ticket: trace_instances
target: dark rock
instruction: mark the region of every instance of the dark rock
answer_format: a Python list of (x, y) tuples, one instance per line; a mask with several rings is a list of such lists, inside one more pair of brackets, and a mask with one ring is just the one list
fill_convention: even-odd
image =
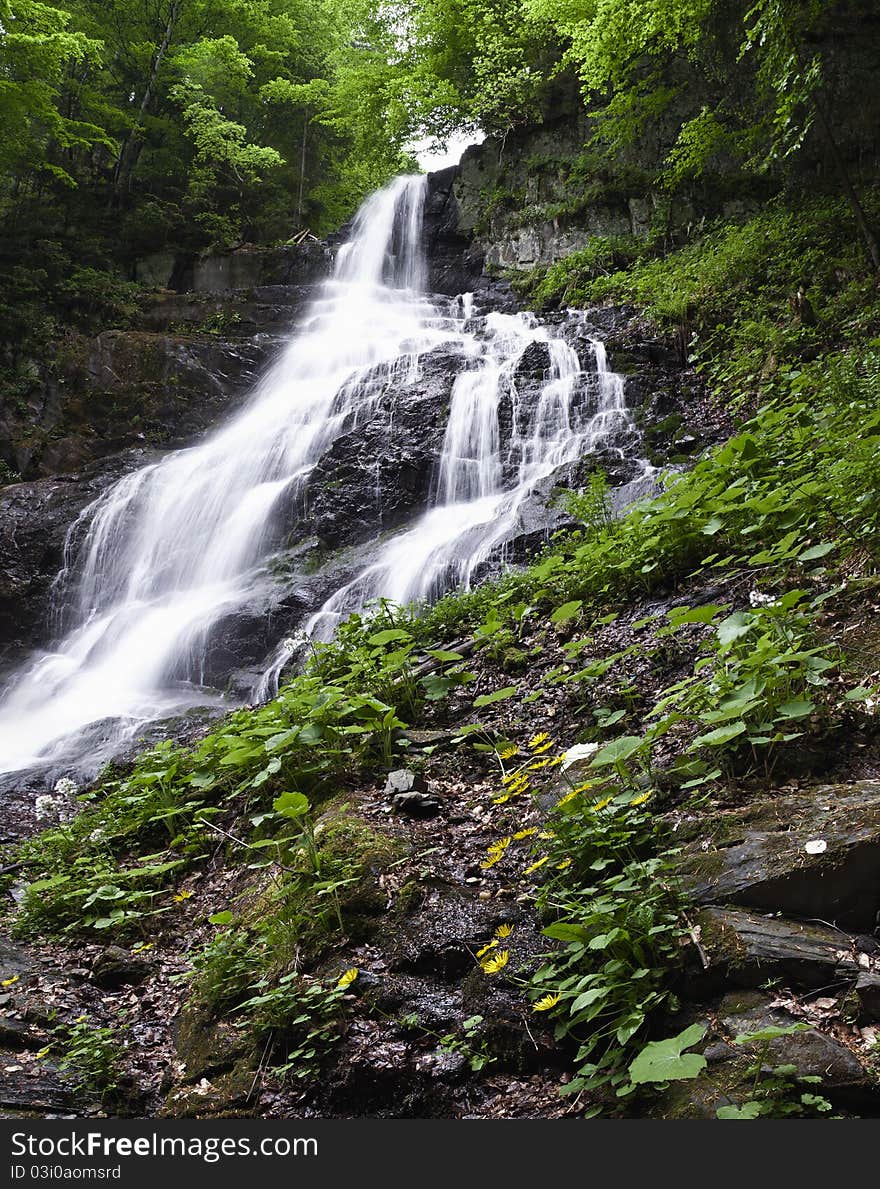
[(56, 1071), (45, 1064), (13, 1069), (5, 1068), (0, 1084), (0, 1108), (24, 1113), (53, 1111), (70, 1109), (73, 1105), (70, 1088), (63, 1083)]
[(743, 987), (758, 987), (772, 980), (782, 980), (788, 985), (806, 988), (826, 987), (855, 979), (859, 969), (852, 939), (829, 927), (729, 909), (704, 909), (697, 918), (701, 933), (701, 942), (710, 962), (709, 970), (694, 971), (688, 982), (689, 994), (705, 993), (707, 989), (727, 984)]
[(395, 812), (418, 818), (430, 818), (438, 815), (440, 811), (440, 802), (436, 797), (418, 792), (403, 792), (395, 795), (392, 800), (393, 807)]
[(383, 792), (387, 796), (405, 795), (410, 793), (423, 794), (427, 792), (427, 782), (421, 774), (405, 769), (400, 769), (389, 772)]
[(127, 985), (138, 985), (150, 975), (151, 963), (134, 955), (118, 946), (107, 946), (96, 958), (91, 967), (90, 982), (104, 990), (114, 990)]
[[(417, 914), (412, 919), (404, 918), (398, 922), (393, 936), (388, 939), (392, 955), (392, 970), (400, 973), (433, 976), (441, 980), (451, 980), (472, 969), (475, 963), (474, 954), (492, 935), (494, 929), (501, 920), (497, 907), (466, 895), (446, 885), (429, 888)], [(425, 928), (425, 921), (430, 921), (430, 930)]]
[(183, 272), (179, 277), (180, 289), (212, 292), (246, 289), (257, 286), (314, 284), (328, 276), (332, 265), (332, 255), (325, 244), (315, 239), (301, 244), (268, 248), (246, 245), (226, 253), (212, 253), (192, 262), (191, 269)]
[(47, 633), (48, 592), (62, 566), (64, 545), (68, 530), (84, 507), (91, 502), (112, 482), (151, 459), (145, 450), (140, 449), (97, 465), (81, 474), (14, 485), (0, 490), (0, 650), (31, 645)]
[(225, 1020), (216, 1021), (196, 1003), (191, 1002), (176, 1016), (172, 1024), (172, 1034), (177, 1052), (184, 1066), (186, 1076), (188, 1080), (209, 1079), (234, 1069), (239, 1062), (250, 1058), (251, 1046), (246, 1036), (230, 1022)]
[[(872, 1079), (850, 1049), (829, 1035), (814, 1028), (770, 1040), (767, 1051), (767, 1063), (771, 1065), (794, 1065), (799, 1076), (819, 1076), (822, 1080), (822, 1089), (826, 1091), (854, 1090), (869, 1091)], [(753, 1033), (769, 1027), (786, 1027), (799, 1022), (786, 1011), (770, 1007), (770, 1000), (740, 1011), (737, 1004), (732, 1005), (735, 1009), (728, 1012), (726, 1000), (719, 1006), (719, 1014), (723, 1027), (732, 1039)]]
[[(855, 929), (873, 930), (880, 907), (880, 782), (865, 781), (843, 786), (824, 786), (802, 793), (781, 795), (759, 800), (742, 809), (705, 815), (693, 822), (679, 825), (678, 837), (686, 843), (680, 862), (681, 873), (696, 900), (703, 903), (732, 903), (763, 911), (781, 912), (792, 916), (830, 920)], [(819, 855), (806, 851), (806, 844), (821, 839), (827, 846)]]
[(46, 1045), (48, 1038), (47, 1034), (38, 1030), (24, 1020), (9, 1015), (0, 1015), (0, 1047), (15, 1049), (41, 1049)]
[[(733, 1040), (769, 1027), (786, 1028), (801, 1022), (785, 1010), (772, 1007), (769, 996), (752, 991), (726, 994), (715, 1010), (720, 1032), (712, 1018), (688, 1019), (688, 1023), (699, 1022), (706, 1026), (707, 1036), (702, 1047), (708, 1068), (696, 1078), (671, 1084), (648, 1109), (651, 1117), (667, 1119), (716, 1119), (719, 1107), (740, 1106), (752, 1098), (755, 1061), (762, 1051), (758, 1044), (731, 1044)], [(779, 1065), (794, 1066), (794, 1076), (821, 1078), (820, 1084), (808, 1084), (802, 1088), (829, 1099), (836, 1108), (874, 1115), (880, 1103), (874, 1079), (846, 1046), (828, 1034), (810, 1028), (770, 1040), (763, 1065), (767, 1075)]]
[(429, 260), (429, 286), (434, 292), (454, 295), (479, 290), (483, 292), (494, 290), (512, 300), (509, 286), (499, 282), (494, 283), (482, 273), (484, 260), (481, 250), (473, 242), (468, 228), (463, 226), (462, 214), (454, 188), (459, 176), (459, 166), (452, 166), (446, 169), (429, 174), (424, 213), (424, 237)]
[(864, 1018), (870, 1021), (880, 1020), (880, 974), (868, 972), (864, 972), (859, 975), (856, 984), (855, 989), (860, 1001), (862, 1014)]

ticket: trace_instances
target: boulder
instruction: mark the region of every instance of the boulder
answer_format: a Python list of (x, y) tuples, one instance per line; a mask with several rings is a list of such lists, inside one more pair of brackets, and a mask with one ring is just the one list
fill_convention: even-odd
[(695, 921), (699, 925), (701, 942), (710, 964), (708, 970), (693, 973), (687, 983), (690, 994), (706, 993), (707, 988), (730, 985), (756, 988), (774, 979), (799, 988), (823, 988), (854, 981), (860, 972), (855, 940), (829, 927), (730, 909), (710, 908), (699, 913)]
[(855, 990), (860, 1002), (862, 1017), (869, 1021), (880, 1021), (880, 974), (872, 972), (862, 972), (856, 982)]
[(139, 985), (151, 974), (151, 964), (119, 946), (111, 945), (102, 950), (91, 965), (90, 980), (97, 987), (107, 990), (116, 990), (123, 986)]
[(780, 912), (790, 917), (817, 918), (869, 933), (875, 926), (880, 905), (880, 782), (862, 781), (847, 785), (828, 785), (805, 791), (762, 798), (743, 808), (704, 814), (693, 821), (673, 823), (677, 838), (684, 844), (679, 863), (681, 876), (698, 903), (734, 904), (764, 912)]

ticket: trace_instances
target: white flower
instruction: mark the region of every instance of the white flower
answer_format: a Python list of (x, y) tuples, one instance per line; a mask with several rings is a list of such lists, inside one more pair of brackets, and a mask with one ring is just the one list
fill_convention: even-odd
[(97, 828), (89, 834), (89, 840), (98, 843), (104, 841), (106, 838), (106, 833), (102, 828)]
[(77, 794), (78, 790), (77, 784), (71, 778), (63, 777), (56, 782), (54, 789), (55, 793), (62, 798), (68, 798)]
[(866, 698), (863, 703), (863, 707), (866, 714), (873, 715), (877, 714), (877, 709), (880, 704), (880, 700), (870, 698)]
[(35, 814), (38, 821), (55, 819), (58, 815), (60, 803), (57, 799), (50, 794), (41, 794), (36, 797), (35, 802)]
[(807, 842), (804, 847), (804, 850), (809, 854), (816, 855), (824, 853), (827, 849), (827, 841), (823, 839), (816, 839)]
[(752, 608), (764, 607), (772, 607), (778, 604), (778, 599), (770, 595), (754, 590), (749, 593), (749, 602)]
[(574, 763), (580, 760), (588, 758), (594, 754), (599, 750), (599, 743), (585, 743), (575, 745), (568, 749), (563, 755), (560, 771), (564, 771)]

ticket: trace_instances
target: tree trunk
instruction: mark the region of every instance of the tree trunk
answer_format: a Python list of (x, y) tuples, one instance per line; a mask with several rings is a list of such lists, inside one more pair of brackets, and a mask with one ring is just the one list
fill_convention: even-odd
[(297, 209), (297, 216), (298, 228), (302, 228), (304, 189), (306, 166), (307, 136), (311, 118), (307, 111), (304, 115), (304, 122), (301, 151), (301, 159), (299, 185)]
[(814, 97), (812, 103), (818, 122), (829, 148), (833, 160), (851, 207), (873, 271), (880, 272), (880, 247), (876, 236), (870, 226), (863, 206), (851, 178), (842, 154), (832, 131), (830, 124), (818, 99)]
[(117, 200), (125, 185), (127, 173), (130, 177), (140, 152), (133, 152), (140, 138), (144, 118), (152, 101), (156, 82), (160, 68), (171, 44), (176, 24), (179, 16), (182, 0), (171, 0), (169, 11), (163, 38), (156, 51), (135, 123), (123, 141), (114, 171), (111, 205)]

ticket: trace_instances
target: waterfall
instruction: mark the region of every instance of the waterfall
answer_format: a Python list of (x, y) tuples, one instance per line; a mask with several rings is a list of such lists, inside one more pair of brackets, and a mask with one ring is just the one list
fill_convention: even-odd
[[(420, 358), (441, 344), (454, 344), (465, 366), (456, 379), (431, 505), (418, 520), (376, 548), (371, 562), (338, 590), (304, 625), (306, 635), (328, 638), (341, 617), (381, 596), (402, 603), (470, 585), (478, 569), (517, 533), (521, 508), (544, 480), (629, 425), (621, 378), (609, 372), (602, 343), (594, 342), (587, 368), (563, 338), (555, 338), (533, 315), (492, 313), (478, 321), (470, 296), (444, 301), (426, 297), (422, 226), (425, 178), (399, 178), (365, 202), (326, 282), (290, 342), (242, 411), (200, 445), (172, 453), (115, 483), (85, 510), (70, 531), (63, 569), (55, 584), (63, 635), (12, 678), (0, 702), (0, 772), (55, 765), (94, 769), (147, 723), (199, 706), (224, 703), (223, 693), (205, 688), (205, 649), (222, 617), (247, 605), (258, 575), (295, 529), (309, 474), (338, 437), (375, 416), (380, 398), (394, 378), (418, 379)], [(542, 344), (549, 359), (537, 404), (527, 412), (518, 401), (516, 368), (532, 344)], [(258, 696), (272, 694), (291, 647), (285, 642), (267, 661)], [(498, 429), (501, 403), (506, 401), (513, 423), (505, 443)]]

